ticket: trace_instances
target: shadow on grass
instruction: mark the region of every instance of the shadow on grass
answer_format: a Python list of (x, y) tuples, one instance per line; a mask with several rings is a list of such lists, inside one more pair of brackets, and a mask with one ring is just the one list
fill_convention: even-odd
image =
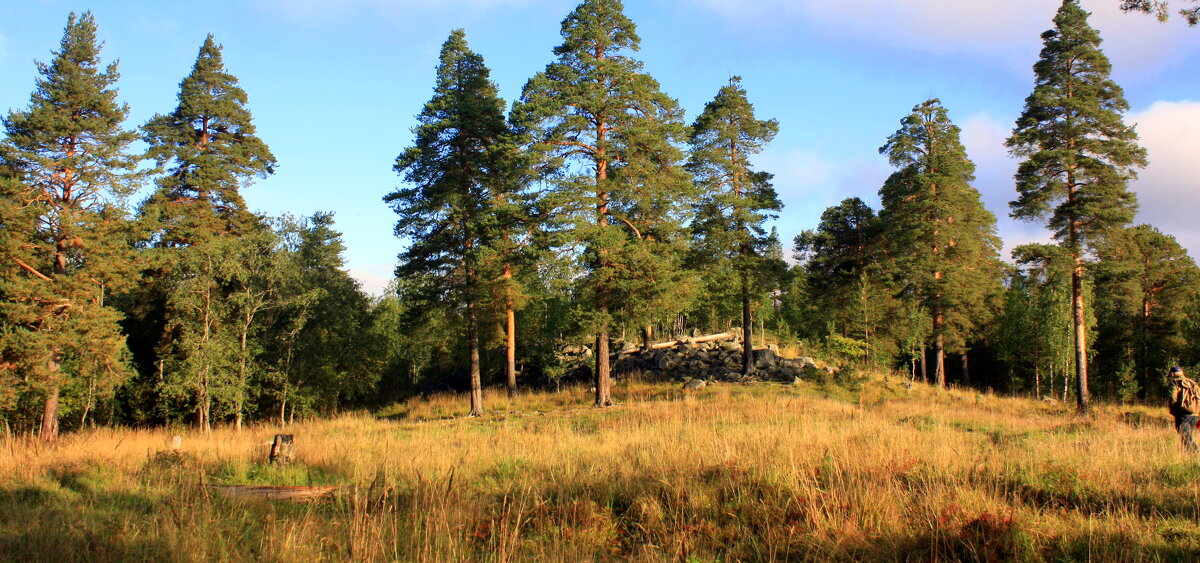
[(145, 519), (155, 510), (156, 502), (148, 496), (124, 493), (109, 493), (81, 495), (68, 490), (26, 487), (0, 491), (0, 561), (118, 561), (139, 560), (171, 562), (186, 559), (159, 541), (137, 537), (126, 527), (129, 522)]

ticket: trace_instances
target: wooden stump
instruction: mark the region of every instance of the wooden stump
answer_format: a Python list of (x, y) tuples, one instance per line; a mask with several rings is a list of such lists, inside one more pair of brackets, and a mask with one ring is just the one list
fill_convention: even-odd
[(269, 457), (269, 462), (273, 464), (277, 463), (282, 464), (287, 464), (291, 462), (294, 456), (294, 444), (293, 435), (276, 434), (274, 437)]

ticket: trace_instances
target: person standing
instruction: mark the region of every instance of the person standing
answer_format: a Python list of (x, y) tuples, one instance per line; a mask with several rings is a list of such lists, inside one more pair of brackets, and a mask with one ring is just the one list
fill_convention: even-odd
[(1181, 367), (1171, 367), (1169, 374), (1172, 393), (1168, 408), (1175, 421), (1175, 426), (1180, 438), (1181, 444), (1186, 450), (1194, 452), (1200, 450), (1195, 439), (1197, 424), (1200, 420), (1196, 413), (1200, 408), (1200, 389), (1194, 381), (1186, 377)]

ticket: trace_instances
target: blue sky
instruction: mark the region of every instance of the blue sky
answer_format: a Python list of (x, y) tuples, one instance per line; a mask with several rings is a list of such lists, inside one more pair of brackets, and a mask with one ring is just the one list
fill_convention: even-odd
[[(345, 237), (347, 265), (368, 291), (378, 293), (389, 278), (402, 243), (391, 235), (396, 216), (380, 200), (401, 181), (391, 168), (396, 156), (411, 143), (414, 117), (431, 94), (438, 49), (452, 28), (463, 27), (473, 49), (484, 56), (506, 100), (515, 99), (525, 81), (551, 61), (562, 18), (576, 6), (577, 0), (215, 0), (202, 2), (0, 0), (0, 109), (26, 107), (36, 74), (34, 60), (49, 61), (70, 11), (94, 11), (107, 60), (120, 59), (120, 97), (131, 106), (130, 127), (175, 107), (177, 90), (207, 32), (223, 45), (226, 65), (248, 92), (258, 131), (279, 160), (279, 173), (244, 190), (251, 207), (271, 215), (332, 210)], [(999, 223), (1006, 246), (1047, 238), (1042, 226), (1007, 218), (1015, 165), (1002, 146), (1033, 82), (1032, 67), (1059, 0), (626, 0), (626, 12), (638, 26), (645, 66), (693, 119), (730, 75), (739, 74), (760, 116), (779, 119), (780, 134), (756, 162), (774, 174), (785, 207), (777, 223), (787, 249), (794, 234), (816, 225), (823, 209), (855, 195), (877, 206), (877, 188), (890, 171), (877, 149), (914, 105), (930, 97), (942, 98), (978, 167), (976, 186)], [(1164, 25), (1147, 16), (1120, 14), (1117, 0), (1084, 0), (1132, 107), (1127, 120), (1136, 123), (1152, 162), (1133, 185), (1142, 204), (1137, 221), (1154, 224), (1193, 251), (1200, 250), (1200, 173), (1200, 28), (1189, 28), (1178, 18)]]

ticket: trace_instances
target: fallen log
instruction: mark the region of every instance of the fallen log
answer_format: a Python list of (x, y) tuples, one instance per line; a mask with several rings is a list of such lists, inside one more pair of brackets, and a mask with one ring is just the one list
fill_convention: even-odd
[[(694, 343), (695, 346), (705, 342), (712, 342), (716, 340), (729, 340), (738, 338), (738, 333), (717, 333), (703, 336), (696, 336), (695, 339), (673, 340), (656, 343), (648, 348), (655, 352), (658, 349), (672, 348), (687, 343)], [(646, 348), (638, 348), (633, 351), (621, 351), (608, 354), (614, 357), (622, 352), (627, 353), (635, 353), (646, 352)]]
[(331, 486), (267, 486), (206, 484), (205, 487), (229, 498), (258, 498), (262, 499), (295, 502), (305, 502), (317, 499), (336, 491), (339, 487)]

